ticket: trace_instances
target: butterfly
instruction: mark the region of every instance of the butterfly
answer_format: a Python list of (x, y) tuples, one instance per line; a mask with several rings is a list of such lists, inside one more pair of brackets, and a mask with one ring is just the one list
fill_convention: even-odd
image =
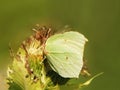
[(51, 36), (46, 40), (45, 45), (44, 52), (50, 66), (53, 70), (61, 76), (65, 78), (78, 78), (83, 66), (83, 61), (84, 47), (86, 42), (88, 41), (86, 37), (82, 34), (78, 32), (74, 31), (67, 31), (69, 32), (59, 33), (61, 34), (56, 34)]

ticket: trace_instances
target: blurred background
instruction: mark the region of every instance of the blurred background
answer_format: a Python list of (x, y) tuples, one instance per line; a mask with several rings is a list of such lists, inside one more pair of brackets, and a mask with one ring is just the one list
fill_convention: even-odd
[[(3, 90), (7, 90), (7, 86), (5, 85), (6, 81), (5, 79), (6, 77), (6, 70), (8, 66), (12, 61), (10, 57), (9, 50), (9, 44), (13, 49), (16, 53), (16, 51), (22, 41), (32, 34), (32, 29), (36, 23), (45, 24), (49, 24), (54, 27), (58, 28), (63, 26), (68, 25), (75, 30), (79, 31), (87, 37), (89, 41), (86, 45), (85, 49), (85, 53), (84, 55), (87, 60), (87, 63), (90, 71), (92, 75), (94, 75), (101, 72), (104, 72), (104, 74), (94, 80), (89, 86), (82, 88), (82, 90), (120, 90), (120, 39), (119, 34), (120, 36), (120, 0), (1, 0), (0, 3), (0, 89)], [(67, 90), (65, 89), (63, 88), (63, 90)]]

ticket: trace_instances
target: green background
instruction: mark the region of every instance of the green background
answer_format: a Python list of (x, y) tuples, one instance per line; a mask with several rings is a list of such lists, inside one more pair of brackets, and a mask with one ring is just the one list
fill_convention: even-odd
[(50, 24), (57, 28), (62, 27), (66, 25), (68, 25), (73, 28), (82, 33), (87, 37), (89, 41), (86, 45), (85, 51), (85, 55), (84, 55), (88, 62), (88, 66), (90, 71), (92, 75), (94, 75), (101, 72), (105, 73), (101, 76), (97, 78), (88, 86), (83, 88), (82, 90), (120, 90), (120, 36), (119, 38), (120, 32), (120, 0), (1, 0), (0, 3), (0, 89), (2, 90), (6, 90), (5, 82), (6, 72), (7, 67), (11, 62), (12, 61), (9, 54), (9, 50), (8, 47), (10, 43), (14, 51), (16, 51), (22, 41), (32, 34), (32, 30), (31, 30), (36, 23), (45, 24)]

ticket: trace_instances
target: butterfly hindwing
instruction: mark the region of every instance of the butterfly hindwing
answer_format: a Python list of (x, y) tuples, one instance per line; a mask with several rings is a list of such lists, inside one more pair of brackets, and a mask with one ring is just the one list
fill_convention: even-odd
[(46, 56), (50, 65), (52, 69), (60, 75), (65, 78), (78, 78), (83, 65), (83, 55), (84, 47), (85, 43), (87, 40), (83, 35), (77, 32), (71, 31), (70, 32), (66, 32), (62, 34), (58, 34), (54, 35), (49, 38), (48, 39), (46, 42), (45, 50), (46, 52)]

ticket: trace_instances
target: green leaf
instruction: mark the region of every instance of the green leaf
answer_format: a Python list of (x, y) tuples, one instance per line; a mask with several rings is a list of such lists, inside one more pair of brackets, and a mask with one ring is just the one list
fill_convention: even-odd
[(18, 62), (15, 58), (12, 65), (12, 66), (9, 67), (8, 72), (8, 78), (9, 82), (8, 82), (10, 86), (9, 89), (10, 90), (15, 90), (13, 89), (18, 90), (39, 90), (40, 84), (39, 82), (35, 83), (31, 83), (33, 82), (30, 78), (26, 78), (26, 76), (28, 73), (26, 67), (25, 69), (25, 64), (23, 62), (19, 61)]
[(85, 82), (79, 85), (79, 87), (87, 86), (88, 85), (97, 77), (103, 74), (103, 72), (100, 73), (94, 76)]

